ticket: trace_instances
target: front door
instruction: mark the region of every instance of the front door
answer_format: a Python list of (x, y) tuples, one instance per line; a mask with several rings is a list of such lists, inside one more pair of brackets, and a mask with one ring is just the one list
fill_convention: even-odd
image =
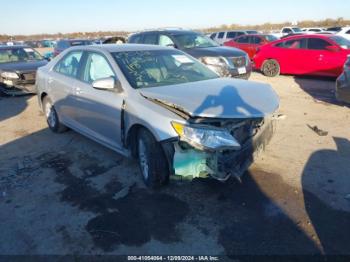
[(118, 93), (112, 90), (99, 90), (92, 87), (93, 81), (109, 77), (117, 79), (116, 75), (107, 59), (102, 53), (94, 52), (86, 52), (85, 63), (81, 71), (80, 79), (77, 84), (75, 90), (76, 115), (75, 119), (78, 124), (81, 131), (108, 146), (119, 150), (122, 146), (121, 137), (121, 110), (124, 98), (122, 93)]

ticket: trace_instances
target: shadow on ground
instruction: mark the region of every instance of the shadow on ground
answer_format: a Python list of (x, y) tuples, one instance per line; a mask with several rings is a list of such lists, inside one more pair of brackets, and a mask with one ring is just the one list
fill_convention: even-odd
[(314, 98), (315, 100), (323, 102), (340, 106), (350, 106), (346, 104), (337, 100), (335, 96), (335, 78), (326, 77), (304, 76), (294, 76), (294, 81), (298, 84), (300, 88)]

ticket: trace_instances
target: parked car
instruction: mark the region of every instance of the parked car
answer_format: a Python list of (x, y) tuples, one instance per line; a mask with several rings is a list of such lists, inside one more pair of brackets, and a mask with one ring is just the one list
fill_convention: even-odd
[(129, 37), (128, 43), (149, 44), (158, 45), (176, 48), (185, 52), (196, 58), (206, 65), (212, 70), (221, 76), (225, 77), (227, 76), (248, 79), (251, 73), (252, 68), (248, 54), (241, 50), (234, 48), (224, 47), (220, 46), (215, 42), (206, 36), (196, 32), (181, 30), (159, 30), (155, 31), (150, 31), (138, 33)]
[(325, 31), (333, 33), (336, 33), (342, 30), (342, 27), (330, 27), (325, 30)]
[(350, 27), (346, 27), (342, 28), (340, 31), (339, 30), (336, 34), (345, 38), (349, 40), (350, 40)]
[(126, 41), (125, 37), (119, 36), (112, 36), (114, 37), (110, 37), (104, 40), (103, 43), (104, 44), (122, 44), (126, 43)]
[(246, 52), (249, 56), (251, 60), (252, 60), (256, 52), (259, 47), (271, 42), (279, 40), (278, 38), (272, 35), (264, 34), (253, 34), (251, 35), (243, 35), (224, 43), (225, 46), (234, 47), (238, 48)]
[(347, 60), (344, 65), (344, 69), (343, 73), (339, 76), (336, 82), (336, 99), (342, 102), (349, 103), (350, 105), (350, 56), (348, 56)]
[(343, 66), (348, 54), (350, 54), (350, 41), (340, 36), (330, 34), (328, 35), (316, 34), (314, 35), (306, 35), (294, 36), (271, 43), (261, 47), (256, 54), (254, 58), (255, 67), (263, 72), (267, 76), (273, 77), (279, 74), (310, 75), (337, 77), (343, 72)]
[(313, 27), (311, 28), (304, 28), (303, 27), (302, 32), (309, 34), (314, 34), (321, 33), (325, 31), (323, 28)]
[(212, 33), (210, 36), (210, 38), (217, 42), (218, 44), (222, 44), (235, 38), (242, 35), (254, 34), (258, 34), (258, 32), (254, 30), (233, 30), (229, 31), (224, 31)]
[(273, 89), (267, 84), (220, 77), (195, 59), (182, 51), (165, 47), (148, 45), (127, 45), (103, 45), (72, 47), (53, 60), (46, 66), (38, 69), (37, 82), (39, 104), (45, 114), (49, 128), (55, 132), (63, 132), (68, 127), (126, 156), (133, 156), (137, 158), (143, 178), (148, 186), (156, 187), (167, 182), (170, 176), (177, 175), (189, 178), (208, 176), (224, 181), (231, 176), (241, 176), (253, 159), (253, 152), (264, 147), (274, 133), (272, 115), (278, 107), (280, 101)]
[(281, 38), (287, 36), (299, 34), (301, 34), (304, 32), (298, 27), (283, 27), (279, 33), (274, 33), (273, 35), (279, 38)]
[(30, 47), (26, 46), (0, 46), (0, 84), (2, 88), (2, 92), (9, 94), (13, 94), (18, 93), (18, 91), (29, 93), (36, 93), (34, 82), (35, 84), (36, 69), (47, 64), (47, 61), (38, 53)]
[(63, 51), (68, 48), (74, 46), (79, 46), (90, 45), (94, 44), (94, 42), (90, 40), (82, 39), (62, 39), (57, 42), (57, 44), (54, 49), (54, 57), (58, 55)]

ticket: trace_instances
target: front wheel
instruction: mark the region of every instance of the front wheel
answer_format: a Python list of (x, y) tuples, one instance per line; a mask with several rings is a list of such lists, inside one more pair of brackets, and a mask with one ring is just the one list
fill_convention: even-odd
[(263, 66), (262, 64), (261, 70), (265, 76), (272, 77), (278, 76), (280, 73), (280, 67), (279, 62), (273, 59), (269, 59), (269, 60), (264, 61)]
[(151, 133), (145, 129), (140, 129), (138, 136), (137, 148), (139, 165), (143, 179), (146, 185), (151, 188), (157, 188), (169, 182), (169, 172), (168, 163), (163, 150), (161, 146), (155, 139)]
[(65, 126), (61, 123), (60, 122), (56, 111), (51, 100), (47, 97), (46, 96), (43, 100), (43, 105), (44, 113), (46, 117), (47, 123), (49, 127), (53, 132), (57, 133), (61, 133), (67, 130), (67, 127)]

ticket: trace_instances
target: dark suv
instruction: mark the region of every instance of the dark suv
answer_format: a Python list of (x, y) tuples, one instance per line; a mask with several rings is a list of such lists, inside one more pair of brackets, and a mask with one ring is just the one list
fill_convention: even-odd
[(196, 58), (206, 65), (211, 69), (223, 77), (235, 77), (248, 79), (251, 73), (252, 69), (249, 57), (244, 51), (230, 47), (224, 47), (219, 45), (211, 39), (203, 34), (192, 31), (178, 30), (159, 30), (155, 31), (148, 31), (134, 34), (129, 38), (128, 43), (146, 44), (166, 46), (179, 49), (187, 53)]
[(90, 45), (94, 44), (93, 41), (84, 39), (63, 39), (58, 41), (56, 46), (54, 49), (54, 56), (56, 56), (66, 49), (73, 46), (79, 46)]

